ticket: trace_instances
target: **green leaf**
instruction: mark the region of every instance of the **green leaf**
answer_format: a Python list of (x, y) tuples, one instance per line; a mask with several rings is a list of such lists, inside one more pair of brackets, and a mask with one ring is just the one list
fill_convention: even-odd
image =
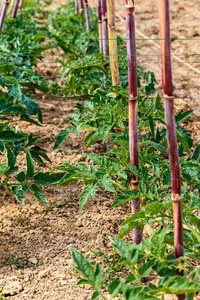
[(184, 149), (189, 155), (190, 153), (190, 148), (187, 140), (186, 137), (183, 136), (181, 132), (177, 129), (176, 131), (177, 135), (177, 138), (180, 143)]
[(119, 280), (115, 280), (109, 284), (108, 287), (108, 292), (110, 293), (111, 297), (111, 299), (115, 298), (118, 294), (122, 284)]
[(90, 286), (90, 282), (88, 280), (84, 279), (80, 279), (77, 283), (76, 285), (79, 286), (80, 285), (84, 285), (89, 284)]
[(29, 186), (29, 189), (32, 193), (40, 202), (41, 203), (46, 206), (49, 206), (48, 202), (47, 202), (45, 197), (42, 191), (36, 184), (31, 184), (33, 185)]
[(18, 202), (22, 204), (24, 204), (24, 196), (23, 191), (20, 186), (12, 186), (12, 193), (15, 197)]
[(1, 75), (0, 76), (0, 87), (1, 85), (4, 89), (5, 86), (4, 81)]
[(191, 159), (194, 160), (198, 160), (200, 153), (200, 143), (195, 149), (192, 155)]
[(69, 128), (67, 128), (63, 130), (61, 130), (56, 140), (53, 150), (55, 150), (59, 148), (64, 142), (66, 138), (71, 132), (72, 131), (71, 127)]
[(24, 139), (25, 139), (26, 135), (24, 134), (19, 134), (12, 131), (4, 130), (6, 131), (0, 132), (0, 141), (3, 142), (13, 142), (20, 141)]
[(90, 183), (92, 184), (89, 184), (85, 187), (83, 192), (80, 196), (80, 202), (79, 209), (79, 213), (81, 213), (83, 208), (85, 204), (90, 197), (91, 200), (94, 196), (96, 192), (96, 191), (98, 188), (97, 184)]
[(0, 164), (0, 174), (4, 173), (8, 171), (10, 167), (8, 165), (8, 167), (3, 164)]
[(99, 298), (100, 294), (100, 292), (99, 291), (95, 291), (92, 295), (91, 300), (95, 300)]
[(180, 123), (189, 116), (193, 113), (193, 110), (191, 110), (189, 111), (182, 112), (180, 111), (175, 117), (176, 123)]
[(19, 182), (23, 182), (25, 180), (26, 176), (25, 172), (24, 171), (20, 172), (17, 176), (17, 179)]
[(143, 264), (140, 266), (138, 271), (140, 275), (141, 279), (143, 277), (145, 277), (149, 276), (150, 273), (154, 264), (154, 262), (150, 261), (151, 262), (147, 262)]
[(166, 294), (180, 294), (191, 293), (195, 293), (200, 291), (200, 285), (196, 283), (192, 282), (189, 282), (189, 278), (187, 276), (181, 277), (179, 276), (175, 278), (173, 277), (166, 277), (160, 280), (158, 284), (159, 290), (160, 292), (164, 292)]
[(102, 288), (103, 284), (102, 275), (102, 267), (99, 263), (98, 265), (97, 263), (94, 276), (95, 280), (95, 287), (98, 291)]
[(21, 101), (22, 99), (22, 86), (19, 84), (16, 84), (8, 86), (9, 91), (8, 94), (9, 97), (13, 97), (16, 100)]
[(26, 155), (26, 179), (32, 178), (33, 177), (35, 172), (34, 168), (34, 164), (31, 154), (29, 150), (27, 150)]
[(72, 252), (72, 256), (75, 264), (75, 268), (77, 272), (83, 276), (89, 283), (87, 283), (91, 285), (95, 288), (95, 275), (94, 269), (90, 263), (85, 258), (81, 253), (72, 248), (71, 250)]
[(47, 186), (48, 185), (54, 184), (62, 179), (65, 174), (64, 172), (62, 173), (54, 173), (50, 174), (49, 172), (42, 173), (44, 172), (39, 172), (34, 178), (34, 182), (39, 185)]
[(33, 98), (29, 96), (23, 95), (22, 98), (22, 104), (24, 104), (25, 105), (28, 112), (29, 117), (35, 109), (38, 108), (38, 103), (37, 105), (34, 98), (33, 100)]

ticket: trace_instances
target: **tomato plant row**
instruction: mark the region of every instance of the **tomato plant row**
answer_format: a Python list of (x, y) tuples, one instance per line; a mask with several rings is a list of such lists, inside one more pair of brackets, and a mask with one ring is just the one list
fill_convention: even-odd
[[(120, 294), (122, 299), (157, 299), (165, 294), (187, 294), (187, 299), (192, 299), (194, 293), (200, 290), (199, 279), (200, 267), (194, 268), (192, 260), (199, 261), (200, 223), (193, 211), (199, 209), (199, 157), (200, 147), (193, 148), (193, 142), (189, 131), (185, 129), (182, 123), (193, 111), (180, 112), (175, 115), (176, 131), (178, 141), (177, 148), (180, 166), (184, 231), (183, 238), (185, 252), (183, 256), (176, 256), (173, 248), (174, 240), (173, 212), (170, 194), (174, 190), (171, 184), (170, 161), (168, 156), (167, 135), (164, 108), (161, 98), (155, 91), (156, 75), (136, 65), (136, 53), (133, 36), (127, 36), (129, 42), (127, 46), (130, 50), (127, 61), (126, 48), (122, 39), (117, 36), (118, 52), (118, 63), (120, 78), (115, 78), (115, 73), (109, 65), (108, 42), (105, 24), (106, 20), (105, 1), (98, 2), (103, 9), (99, 14), (99, 24), (103, 23), (103, 39), (108, 43), (99, 44), (98, 20), (94, 12), (86, 13), (87, 27), (82, 25), (85, 20), (81, 3), (79, 15), (76, 2), (76, 15), (74, 3), (62, 7), (50, 14), (46, 26), (39, 29), (36, 22), (30, 17), (34, 10), (25, 7), (16, 20), (7, 19), (1, 39), (0, 55), (1, 59), (0, 66), (1, 103), (0, 108), (1, 123), (0, 138), (0, 150), (6, 161), (0, 164), (0, 172), (5, 176), (0, 184), (14, 195), (19, 202), (24, 203), (24, 193), (30, 190), (42, 203), (47, 204), (39, 185), (57, 184), (66, 185), (80, 180), (86, 185), (80, 197), (80, 213), (88, 200), (93, 198), (99, 186), (112, 193), (114, 200), (111, 209), (126, 202), (132, 202), (135, 213), (122, 223), (123, 227), (117, 238), (110, 237), (113, 246), (120, 255), (119, 264), (127, 266), (129, 273), (123, 280), (115, 279), (108, 283), (108, 291), (113, 298)], [(85, 163), (71, 164), (65, 161), (62, 166), (54, 167), (55, 173), (35, 172), (34, 162), (44, 165), (44, 160), (49, 161), (45, 150), (35, 145), (39, 139), (25, 133), (19, 133), (13, 122), (24, 120), (38, 125), (42, 125), (42, 114), (32, 92), (36, 89), (60, 97), (78, 99), (77, 111), (67, 121), (69, 126), (60, 132), (55, 143), (54, 149), (60, 148), (72, 131), (79, 135), (82, 130), (88, 129), (88, 133), (85, 138), (86, 148), (100, 141), (107, 142), (107, 152), (101, 155), (84, 153), (92, 162), (89, 166)], [(60, 85), (47, 81), (32, 70), (37, 64), (37, 59), (42, 59), (42, 54), (49, 46), (61, 49), (67, 56), (59, 60), (62, 65), (61, 81)], [(103, 284), (103, 276), (101, 264), (94, 268), (79, 252), (73, 249), (72, 254), (78, 272), (84, 277), (78, 284), (90, 284), (95, 290), (91, 299), (106, 298), (101, 291)], [(141, 238), (146, 224), (153, 226), (156, 220), (160, 226), (146, 241)], [(141, 283), (154, 270), (161, 278), (157, 285), (150, 283), (145, 286)], [(18, 171), (17, 157), (21, 151), (25, 152), (26, 160), (26, 170)], [(135, 244), (130, 245), (121, 239), (132, 229), (135, 233)], [(127, 24), (134, 26), (133, 7), (127, 7), (128, 15)], [(114, 26), (112, 10), (108, 23)], [(47, 47), (41, 46), (45, 39), (50, 40)], [(176, 275), (184, 272), (184, 277)], [(128, 130), (132, 132), (130, 140)], [(112, 30), (109, 37), (114, 35)], [(136, 124), (138, 118), (138, 130)], [(129, 66), (129, 77), (127, 70)]]

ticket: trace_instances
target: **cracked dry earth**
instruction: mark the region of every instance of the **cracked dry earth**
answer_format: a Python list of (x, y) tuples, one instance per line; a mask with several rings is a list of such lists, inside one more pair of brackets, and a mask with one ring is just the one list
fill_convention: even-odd
[[(110, 255), (111, 247), (107, 235), (116, 236), (119, 231), (119, 225), (132, 213), (129, 205), (125, 204), (110, 211), (109, 206), (114, 200), (112, 194), (99, 190), (93, 200), (87, 203), (81, 215), (78, 214), (79, 202), (79, 195), (83, 188), (82, 184), (78, 183), (63, 187), (45, 187), (43, 190), (50, 205), (48, 208), (43, 206), (28, 193), (25, 205), (18, 204), (13, 197), (1, 190), (0, 225), (0, 286), (4, 288), (2, 293), (7, 300), (29, 300), (33, 299), (42, 300), (89, 300), (93, 290), (89, 287), (76, 287), (78, 276), (74, 273), (70, 248), (73, 247), (97, 262), (100, 261), (89, 251), (89, 247)], [(53, 151), (53, 146), (59, 131), (67, 126), (66, 122), (67, 116), (75, 110), (72, 106), (76, 101), (55, 98), (38, 93), (37, 99), (42, 109), (44, 120), (43, 128), (23, 122), (19, 125), (19, 129), (43, 138), (39, 145), (47, 150), (53, 166), (58, 165), (63, 161), (78, 162), (83, 160), (81, 154), (84, 150), (84, 134), (80, 137), (71, 134), (63, 147), (66, 154), (62, 155), (59, 151)], [(183, 60), (191, 61), (196, 68), (200, 71), (200, 65), (194, 62), (198, 58), (188, 55), (199, 51), (199, 35), (200, 14), (199, 1), (193, 0), (189, 1), (183, 0), (180, 5), (179, 1), (171, 0), (171, 21), (172, 37), (191, 39), (182, 41), (176, 40), (172, 43), (172, 50), (174, 54), (180, 55)], [(184, 125), (192, 132), (195, 147), (200, 142), (200, 118), (199, 93), (200, 75), (188, 69), (183, 64), (173, 63), (174, 86), (177, 93), (176, 109), (194, 109), (194, 113)], [(158, 21), (157, 0), (149, 1), (136, 1), (136, 28), (152, 38), (158, 38)], [(136, 44), (140, 47), (138, 61), (146, 70), (154, 71), (158, 82), (157, 87), (161, 92), (161, 84), (159, 58), (159, 49), (145, 41), (138, 40)], [(53, 74), (58, 74), (59, 70), (58, 65), (55, 61), (56, 51), (48, 50), (47, 54), (51, 57), (51, 64), (39, 64), (38, 73), (55, 81), (59, 79)], [(101, 153), (105, 150), (104, 145), (99, 143), (90, 147), (87, 152)], [(117, 0), (117, 10), (124, 18), (125, 14), (124, 1)], [(125, 28), (117, 21), (118, 34), (125, 37)], [(26, 268), (17, 270), (15, 264), (7, 265), (16, 260)], [(54, 9), (67, 1), (58, 1), (53, 3), (49, 9)], [(156, 223), (154, 228), (145, 228), (145, 235), (149, 236), (156, 227)], [(20, 156), (20, 168), (25, 170), (24, 158)], [(147, 279), (155, 283), (158, 279), (153, 274)], [(96, 1), (89, 1), (90, 5), (96, 9)], [(165, 299), (176, 299), (176, 296), (165, 296)], [(131, 233), (127, 238), (131, 242)], [(189, 97), (183, 100), (182, 97)]]

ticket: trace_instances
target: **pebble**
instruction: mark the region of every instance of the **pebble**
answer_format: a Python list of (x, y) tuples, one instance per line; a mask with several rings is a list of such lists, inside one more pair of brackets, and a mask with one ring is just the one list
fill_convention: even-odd
[(29, 258), (28, 261), (33, 264), (37, 264), (37, 261), (39, 261), (35, 258)]

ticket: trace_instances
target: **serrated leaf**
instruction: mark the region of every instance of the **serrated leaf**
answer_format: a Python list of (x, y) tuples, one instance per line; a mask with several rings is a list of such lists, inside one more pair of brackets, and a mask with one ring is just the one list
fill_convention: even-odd
[(12, 193), (15, 197), (18, 202), (22, 204), (24, 204), (24, 196), (23, 191), (20, 186), (12, 186)]
[(13, 131), (6, 130), (1, 132), (0, 133), (0, 141), (3, 142), (13, 142), (20, 141), (24, 139), (25, 139), (25, 134), (21, 134), (13, 132)]
[(25, 105), (28, 112), (29, 117), (35, 109), (38, 108), (38, 104), (36, 104), (35, 100), (29, 96), (23, 95), (22, 98), (22, 104), (24, 104)]
[(34, 178), (34, 182), (39, 185), (47, 186), (48, 185), (54, 184), (59, 181), (64, 177), (65, 173), (51, 173), (51, 174), (48, 172), (42, 173), (44, 172), (39, 172)]
[(72, 252), (72, 256), (75, 264), (75, 268), (77, 272), (83, 276), (89, 283), (91, 285), (94, 287), (95, 287), (94, 270), (94, 269), (90, 263), (85, 258), (81, 253), (72, 248), (71, 250)]
[[(160, 291), (164, 292), (166, 294), (180, 294), (191, 293), (195, 293), (200, 291), (200, 285), (196, 283), (192, 282), (189, 282), (189, 278), (185, 276), (184, 277), (180, 277), (180, 276), (173, 279), (173, 277), (167, 277), (163, 279), (160, 280), (158, 284), (159, 290)], [(165, 283), (170, 282), (167, 284)], [(172, 279), (174, 280), (169, 280)], [(163, 285), (165, 286), (162, 286)]]
[(64, 142), (67, 136), (71, 133), (72, 129), (71, 128), (67, 128), (65, 129), (60, 131), (60, 133), (59, 133), (54, 146), (53, 150), (55, 150), (59, 148)]
[(13, 97), (16, 100), (21, 101), (22, 99), (22, 86), (19, 84), (14, 84), (9, 86), (8, 87), (9, 90), (8, 95), (9, 97)]
[(154, 264), (154, 262), (150, 261), (151, 262), (147, 262), (143, 264), (140, 266), (138, 271), (141, 278), (144, 277), (150, 276), (149, 275), (150, 273)]
[(79, 209), (79, 213), (81, 213), (84, 206), (89, 198), (92, 199), (94, 197), (95, 193), (98, 188), (99, 187), (95, 184), (94, 186), (93, 183), (92, 183), (90, 184), (89, 184), (85, 187), (83, 192), (80, 196), (80, 202)]
[(29, 186), (29, 189), (32, 193), (39, 201), (41, 203), (46, 206), (49, 206), (48, 202), (47, 202), (45, 197), (42, 191), (36, 184), (31, 184), (33, 185)]

